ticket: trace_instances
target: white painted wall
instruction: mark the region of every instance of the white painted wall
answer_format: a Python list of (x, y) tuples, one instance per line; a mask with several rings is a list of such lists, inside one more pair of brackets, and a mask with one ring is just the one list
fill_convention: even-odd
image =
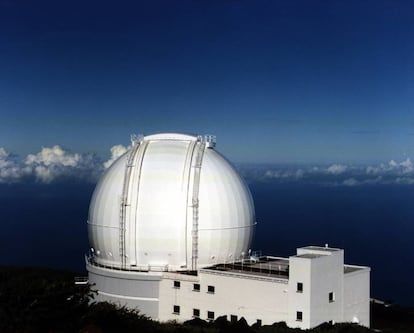
[[(181, 321), (192, 319), (192, 314), (193, 304), (196, 304), (196, 298), (192, 298), (193, 294), (192, 291), (194, 283), (199, 283), (199, 277), (197, 276), (186, 275), (174, 273), (164, 273), (160, 285), (160, 294), (164, 296), (160, 298), (159, 309), (159, 320), (162, 321), (174, 320)], [(180, 305), (180, 315), (173, 314), (173, 305)], [(180, 288), (174, 288), (174, 281), (180, 281)]]
[[(288, 325), (291, 327), (297, 327), (304, 329), (314, 327), (324, 322), (341, 322), (343, 317), (343, 250), (311, 247), (297, 249), (297, 255), (289, 258), (290, 265), (289, 288), (289, 316)], [(300, 293), (296, 291), (298, 282), (303, 283), (303, 292)], [(297, 311), (301, 311), (303, 315), (302, 321), (297, 321)], [(333, 292), (334, 301), (329, 302), (329, 292)]]
[(155, 319), (159, 319), (159, 287), (162, 276), (160, 272), (136, 272), (115, 270), (94, 266), (88, 263), (86, 267), (88, 271), (89, 284), (91, 285), (92, 290), (96, 290), (98, 293), (95, 297), (95, 301), (106, 301), (114, 303), (121, 306), (127, 306), (130, 308), (138, 309), (140, 313), (145, 314)]
[[(344, 275), (343, 250), (320, 250), (308, 247), (299, 249), (296, 256), (289, 257), (289, 279), (243, 273), (234, 271), (228, 272), (201, 269), (197, 276), (171, 272), (144, 272), (122, 271), (94, 266), (88, 263), (89, 281), (94, 284), (99, 293), (97, 301), (109, 301), (135, 308), (157, 320), (163, 321), (174, 320), (182, 322), (193, 318), (193, 309), (200, 309), (200, 319), (207, 320), (207, 311), (214, 311), (214, 319), (224, 315), (230, 321), (230, 315), (236, 315), (238, 320), (243, 316), (251, 326), (260, 318), (263, 325), (285, 321), (289, 327), (311, 328), (328, 321), (341, 322), (355, 322), (368, 327), (370, 323), (370, 290), (369, 285), (370, 271), (369, 267), (351, 266)], [(296, 312), (300, 310), (303, 314), (302, 321), (296, 321)], [(303, 292), (297, 292), (297, 282), (303, 283)], [(334, 292), (334, 302), (329, 302), (329, 292)], [(174, 304), (180, 307), (179, 314), (174, 313)], [(194, 284), (200, 284), (200, 291), (194, 291)], [(208, 293), (208, 286), (214, 286), (214, 293)], [(180, 281), (180, 288), (174, 287), (174, 281)]]
[(344, 285), (344, 316), (343, 321), (350, 322), (355, 322), (367, 327), (370, 327), (370, 268), (366, 267), (350, 273), (345, 274)]
[[(310, 302), (311, 292), (311, 261), (303, 258), (295, 257), (289, 257), (289, 279), (288, 314), (287, 325), (290, 327), (297, 327), (303, 329), (310, 327), (310, 314), (311, 308), (310, 309), (311, 300)], [(303, 283), (303, 292), (298, 294), (297, 290), (297, 283)], [(303, 317), (301, 322), (296, 320), (297, 313), (298, 311), (302, 312)]]
[[(193, 308), (200, 309), (200, 318), (206, 320), (208, 311), (214, 311), (214, 318), (225, 315), (230, 321), (230, 315), (237, 315), (239, 320), (243, 316), (249, 324), (254, 324), (259, 318), (265, 324), (271, 324), (277, 321), (286, 321), (287, 319), (288, 287), (287, 280), (263, 277), (261, 281), (246, 274), (216, 274), (201, 270), (198, 279), (194, 277), (183, 280), (181, 275), (177, 276), (165, 272), (160, 288), (160, 294), (168, 296), (160, 298), (160, 320), (164, 321), (169, 320), (185, 321), (193, 318)], [(173, 314), (173, 305), (180, 305), (180, 315)], [(179, 289), (174, 288), (174, 278), (180, 279), (181, 285)], [(193, 283), (200, 283), (200, 292), (193, 290)], [(208, 285), (215, 287), (215, 293), (208, 293)]]
[[(329, 255), (323, 255), (312, 260), (311, 279), (311, 314), (310, 327), (316, 326), (324, 322), (339, 322), (343, 321), (343, 282), (344, 278), (343, 267), (343, 251), (341, 250), (331, 251)], [(332, 292), (334, 296), (334, 300), (329, 302), (329, 293)]]

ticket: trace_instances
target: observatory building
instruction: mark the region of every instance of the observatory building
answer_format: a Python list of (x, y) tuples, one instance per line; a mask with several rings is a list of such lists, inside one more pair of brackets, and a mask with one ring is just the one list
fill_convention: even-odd
[(96, 301), (108, 301), (134, 308), (158, 321), (184, 321), (194, 318), (209, 320), (224, 316), (233, 321), (244, 317), (249, 324), (270, 324), (283, 321), (290, 327), (311, 328), (325, 322), (355, 322), (369, 327), (369, 279), (370, 271), (368, 267), (344, 265), (344, 251), (337, 248), (310, 246), (297, 249), (297, 253), (288, 258), (258, 255), (249, 249), (256, 222), (253, 202), (249, 189), (233, 167), (215, 148), (215, 136), (197, 136), (173, 133), (165, 133), (133, 138), (131, 148), (108, 168), (97, 185), (90, 204), (88, 226), (90, 253), (86, 258), (89, 282), (97, 291)]

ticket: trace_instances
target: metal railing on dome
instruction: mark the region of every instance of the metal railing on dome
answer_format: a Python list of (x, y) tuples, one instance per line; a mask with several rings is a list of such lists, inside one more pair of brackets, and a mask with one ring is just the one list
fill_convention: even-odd
[(131, 143), (133, 147), (140, 143), (144, 140), (144, 135), (142, 134), (131, 134)]
[(93, 266), (115, 270), (124, 271), (145, 272), (153, 271), (162, 272), (168, 272), (169, 270), (169, 265), (145, 265), (127, 266), (129, 265), (122, 267), (122, 265), (121, 264), (115, 265), (107, 264), (103, 264), (99, 263), (94, 260), (95, 257), (92, 255), (85, 255), (85, 262)]
[(216, 137), (215, 135), (207, 134), (206, 135), (202, 135), (198, 136), (198, 140), (204, 143), (205, 143), (207, 148), (212, 148), (216, 146)]

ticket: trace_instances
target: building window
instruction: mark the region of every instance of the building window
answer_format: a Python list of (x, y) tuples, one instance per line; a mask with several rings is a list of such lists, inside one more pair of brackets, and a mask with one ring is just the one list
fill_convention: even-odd
[(208, 289), (208, 293), (215, 293), (215, 287), (214, 286), (210, 286), (209, 284)]
[(180, 306), (176, 305), (174, 305), (173, 308), (173, 314), (178, 314), (176, 315), (180, 314)]
[(180, 287), (180, 281), (174, 281), (174, 288), (175, 288), (179, 289)]
[(335, 301), (335, 296), (334, 292), (330, 292), (329, 295), (329, 302), (331, 303)]
[(303, 283), (299, 282), (297, 284), (297, 293), (302, 293), (303, 291)]
[(193, 284), (193, 291), (195, 291), (199, 292), (200, 290), (200, 284)]
[(200, 317), (200, 310), (198, 309), (193, 309), (193, 317), (198, 318)]
[(256, 322), (257, 326), (261, 327), (262, 325), (262, 320), (261, 319), (257, 319)]
[(238, 319), (237, 315), (230, 315), (230, 322), (233, 323), (237, 322), (238, 320)]
[(208, 311), (207, 314), (207, 319), (212, 320), (214, 320), (214, 312), (212, 311)]
[(303, 317), (303, 313), (301, 311), (297, 311), (296, 314), (296, 321), (302, 321)]

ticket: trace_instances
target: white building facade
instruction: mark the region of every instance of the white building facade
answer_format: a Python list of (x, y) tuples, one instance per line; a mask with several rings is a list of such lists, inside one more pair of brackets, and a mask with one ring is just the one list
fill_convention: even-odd
[(255, 258), (203, 268), (191, 274), (187, 272), (132, 272), (118, 271), (99, 267), (88, 261), (89, 280), (98, 291), (97, 301), (109, 301), (135, 308), (157, 320), (162, 321), (176, 320), (181, 322), (195, 318), (211, 320), (224, 316), (233, 321), (244, 317), (250, 325), (256, 323), (263, 325), (272, 324), (276, 322), (286, 322), (288, 326), (304, 329), (312, 328), (324, 322), (338, 323), (343, 322), (351, 322), (370, 327), (370, 268), (361, 266), (343, 265), (343, 250), (331, 248), (310, 246), (297, 249), (297, 255), (288, 258), (268, 257)]
[(89, 211), (88, 228), (91, 248), (86, 263), (90, 283), (97, 292), (96, 300), (112, 302), (134, 308), (156, 320), (165, 321), (171, 320), (184, 321), (196, 318), (211, 320), (224, 316), (233, 321), (244, 317), (249, 324), (270, 324), (283, 321), (290, 327), (311, 328), (325, 322), (353, 322), (369, 327), (370, 271), (368, 267), (344, 265), (343, 249), (310, 246), (297, 249), (297, 254), (288, 258), (254, 256), (249, 249), (255, 223), (254, 204), (248, 187), (228, 161), (215, 150), (215, 139), (211, 136), (197, 136), (173, 133), (165, 133), (136, 138), (128, 152), (119, 158), (103, 175), (94, 192)]

